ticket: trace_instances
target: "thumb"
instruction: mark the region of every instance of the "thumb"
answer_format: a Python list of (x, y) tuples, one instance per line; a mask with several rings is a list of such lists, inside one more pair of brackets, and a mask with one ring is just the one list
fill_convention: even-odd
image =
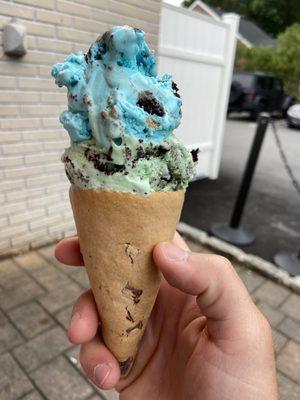
[(222, 339), (231, 338), (238, 336), (254, 323), (254, 318), (258, 312), (245, 287), (229, 261), (223, 257), (215, 255), (194, 253), (178, 248), (174, 243), (164, 242), (158, 244), (155, 248), (153, 253), (154, 261), (170, 285), (190, 295), (197, 296), (197, 303), (202, 313), (207, 319), (207, 328), (210, 335), (217, 339)]

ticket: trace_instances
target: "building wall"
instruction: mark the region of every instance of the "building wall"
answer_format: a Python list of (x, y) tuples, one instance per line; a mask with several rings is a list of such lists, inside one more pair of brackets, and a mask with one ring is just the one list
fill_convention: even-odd
[[(160, 0), (76, 0), (72, 1), (52, 0), (0, 0), (0, 26), (1, 30), (0, 67), (0, 246), (0, 255), (19, 252), (51, 242), (64, 236), (74, 234), (74, 225), (68, 198), (68, 182), (65, 176), (60, 158), (63, 149), (69, 145), (68, 135), (61, 126), (58, 120), (60, 112), (66, 109), (66, 91), (56, 87), (50, 73), (52, 64), (65, 58), (66, 54), (80, 50), (87, 50), (90, 43), (111, 26), (126, 24), (143, 29), (151, 48), (156, 49), (158, 39)], [(20, 59), (12, 59), (3, 54), (2, 41), (2, 33), (3, 25), (9, 22), (15, 16), (26, 26), (28, 35), (28, 53)]]

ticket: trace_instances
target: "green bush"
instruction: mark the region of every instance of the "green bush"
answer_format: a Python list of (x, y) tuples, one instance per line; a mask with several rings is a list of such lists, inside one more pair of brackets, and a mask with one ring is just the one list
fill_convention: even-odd
[(238, 44), (237, 49), (235, 63), (235, 68), (248, 71), (257, 71), (274, 72), (274, 49), (270, 47), (259, 47), (255, 46), (250, 49), (243, 45)]
[(249, 49), (240, 43), (238, 43), (237, 47), (235, 63), (235, 68), (244, 71), (260, 71), (273, 73), (283, 80), (288, 93), (300, 99), (300, 24), (298, 23), (286, 29), (287, 30), (278, 37), (278, 45), (276, 49), (269, 47), (259, 47), (255, 46)]
[(276, 68), (278, 74), (284, 81), (286, 85), (287, 90), (298, 98), (300, 97), (300, 23), (297, 23), (288, 28), (284, 33), (279, 36), (279, 44), (274, 54), (274, 64)]

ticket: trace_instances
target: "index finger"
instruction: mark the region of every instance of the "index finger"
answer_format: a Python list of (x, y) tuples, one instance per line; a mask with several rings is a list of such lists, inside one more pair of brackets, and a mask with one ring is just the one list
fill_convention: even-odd
[(84, 266), (84, 263), (82, 255), (80, 251), (80, 247), (78, 237), (69, 237), (71, 238), (66, 238), (62, 240), (56, 245), (55, 252), (55, 257), (56, 257), (58, 261), (62, 262), (63, 264), (77, 266)]

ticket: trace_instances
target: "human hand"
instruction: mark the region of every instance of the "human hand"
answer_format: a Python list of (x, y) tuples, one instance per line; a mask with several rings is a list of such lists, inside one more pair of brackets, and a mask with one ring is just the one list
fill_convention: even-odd
[[(80, 361), (88, 377), (97, 385), (103, 389), (116, 388), (120, 393), (120, 400), (226, 400), (274, 400), (278, 399), (274, 356), (271, 332), (268, 322), (253, 303), (245, 287), (228, 260), (216, 255), (192, 253), (177, 233), (172, 243), (161, 243), (156, 246), (153, 253), (154, 260), (163, 275), (161, 287), (139, 349), (135, 363), (128, 377), (120, 380), (120, 372), (117, 360), (105, 346), (101, 337), (101, 326), (93, 296), (90, 290), (81, 295), (74, 306), (68, 334), (71, 343), (81, 344)], [(57, 245), (55, 254), (58, 260), (68, 265), (84, 265), (77, 238), (70, 238), (62, 241)]]

